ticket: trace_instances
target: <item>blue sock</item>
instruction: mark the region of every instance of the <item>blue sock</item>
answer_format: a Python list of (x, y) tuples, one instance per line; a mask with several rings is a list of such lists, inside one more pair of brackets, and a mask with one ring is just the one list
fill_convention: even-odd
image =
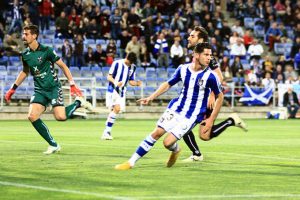
[(143, 140), (139, 146), (136, 151), (131, 157), (129, 160), (130, 165), (133, 166), (134, 166), (134, 165), (137, 161), (138, 160), (142, 157), (149, 152), (154, 145), (156, 141), (157, 140), (153, 139), (151, 135), (148, 136), (144, 139), (146, 140)]

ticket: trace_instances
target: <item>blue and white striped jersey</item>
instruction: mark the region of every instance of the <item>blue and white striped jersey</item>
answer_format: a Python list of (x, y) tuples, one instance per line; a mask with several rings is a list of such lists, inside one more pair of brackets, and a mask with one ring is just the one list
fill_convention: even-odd
[(176, 98), (171, 100), (168, 106), (168, 108), (178, 113), (183, 115), (187, 118), (195, 117), (197, 123), (201, 122), (204, 118), (207, 108), (208, 98), (211, 91), (213, 91), (216, 96), (222, 91), (220, 82), (215, 72), (214, 72), (207, 67), (206, 69), (197, 72), (191, 71), (191, 66), (192, 62), (187, 64), (184, 64), (179, 66), (176, 70), (173, 75), (167, 82), (172, 86), (180, 81), (184, 83), (180, 95)]
[(136, 67), (135, 65), (127, 66), (125, 63), (125, 59), (121, 59), (113, 62), (109, 71), (109, 74), (118, 82), (122, 81), (122, 83), (123, 83), (121, 87), (115, 87), (113, 83), (109, 82), (108, 88), (107, 91), (112, 93), (114, 89), (119, 93), (122, 98), (124, 95), (124, 90), (126, 87), (128, 81), (131, 80), (135, 80), (135, 73)]

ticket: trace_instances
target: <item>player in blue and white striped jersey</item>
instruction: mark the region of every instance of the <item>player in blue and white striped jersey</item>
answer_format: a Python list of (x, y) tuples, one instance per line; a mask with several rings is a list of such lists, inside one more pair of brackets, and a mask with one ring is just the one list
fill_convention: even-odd
[(135, 63), (137, 59), (136, 54), (132, 52), (129, 52), (125, 59), (116, 60), (112, 64), (109, 73), (107, 77), (109, 83), (106, 94), (106, 106), (112, 110), (108, 115), (106, 123), (106, 127), (101, 138), (101, 139), (106, 140), (112, 140), (111, 131), (115, 121), (118, 113), (125, 110), (125, 98), (126, 86), (128, 82), (132, 86), (139, 86), (143, 83), (140, 81), (135, 81), (135, 72), (136, 68)]
[(148, 97), (137, 100), (143, 104), (147, 104), (168, 90), (172, 86), (180, 81), (183, 81), (183, 87), (179, 97), (171, 100), (166, 110), (157, 122), (157, 125), (153, 132), (143, 140), (137, 150), (127, 162), (115, 166), (115, 169), (120, 170), (127, 170), (132, 168), (139, 159), (149, 152), (157, 140), (167, 132), (169, 132), (164, 140), (164, 146), (172, 152), (170, 157), (167, 163), (167, 167), (171, 167), (176, 161), (180, 151), (177, 141), (197, 124), (205, 120), (205, 116), (207, 108), (208, 97), (210, 92), (213, 91), (217, 99), (216, 100), (214, 110), (208, 119), (206, 119), (206, 125), (203, 132), (210, 134), (206, 130), (207, 127), (211, 127), (219, 112), (224, 98), (222, 93), (221, 86), (216, 74), (208, 68), (212, 55), (211, 46), (207, 43), (200, 43), (195, 46), (193, 58), (195, 62), (179, 66), (172, 77), (166, 82), (162, 83), (158, 89)]

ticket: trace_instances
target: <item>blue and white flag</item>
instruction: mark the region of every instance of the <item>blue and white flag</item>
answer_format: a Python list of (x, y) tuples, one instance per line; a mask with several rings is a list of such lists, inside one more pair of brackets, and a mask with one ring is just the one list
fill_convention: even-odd
[(267, 105), (269, 102), (273, 94), (273, 88), (271, 87), (267, 89), (261, 88), (250, 88), (246, 83), (245, 85), (245, 90), (243, 96), (239, 101), (247, 105)]

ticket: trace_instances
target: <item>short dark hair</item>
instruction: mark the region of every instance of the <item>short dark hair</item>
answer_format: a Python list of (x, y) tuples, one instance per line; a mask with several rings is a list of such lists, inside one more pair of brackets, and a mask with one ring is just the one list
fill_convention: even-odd
[(129, 60), (131, 64), (135, 64), (137, 61), (137, 57), (135, 53), (133, 52), (129, 52), (126, 57), (127, 59), (128, 60)]
[(199, 32), (198, 34), (198, 38), (203, 38), (203, 42), (208, 42), (209, 36), (208, 38), (208, 33), (204, 27), (199, 26), (195, 26), (193, 30)]
[(195, 46), (193, 51), (196, 53), (201, 53), (205, 50), (203, 49), (212, 49), (211, 45), (209, 43), (205, 42), (201, 43), (199, 43)]
[(36, 40), (38, 38), (39, 34), (39, 30), (38, 26), (37, 26), (33, 24), (29, 24), (25, 26), (24, 25), (23, 30), (30, 30), (31, 34), (36, 34), (37, 36)]

